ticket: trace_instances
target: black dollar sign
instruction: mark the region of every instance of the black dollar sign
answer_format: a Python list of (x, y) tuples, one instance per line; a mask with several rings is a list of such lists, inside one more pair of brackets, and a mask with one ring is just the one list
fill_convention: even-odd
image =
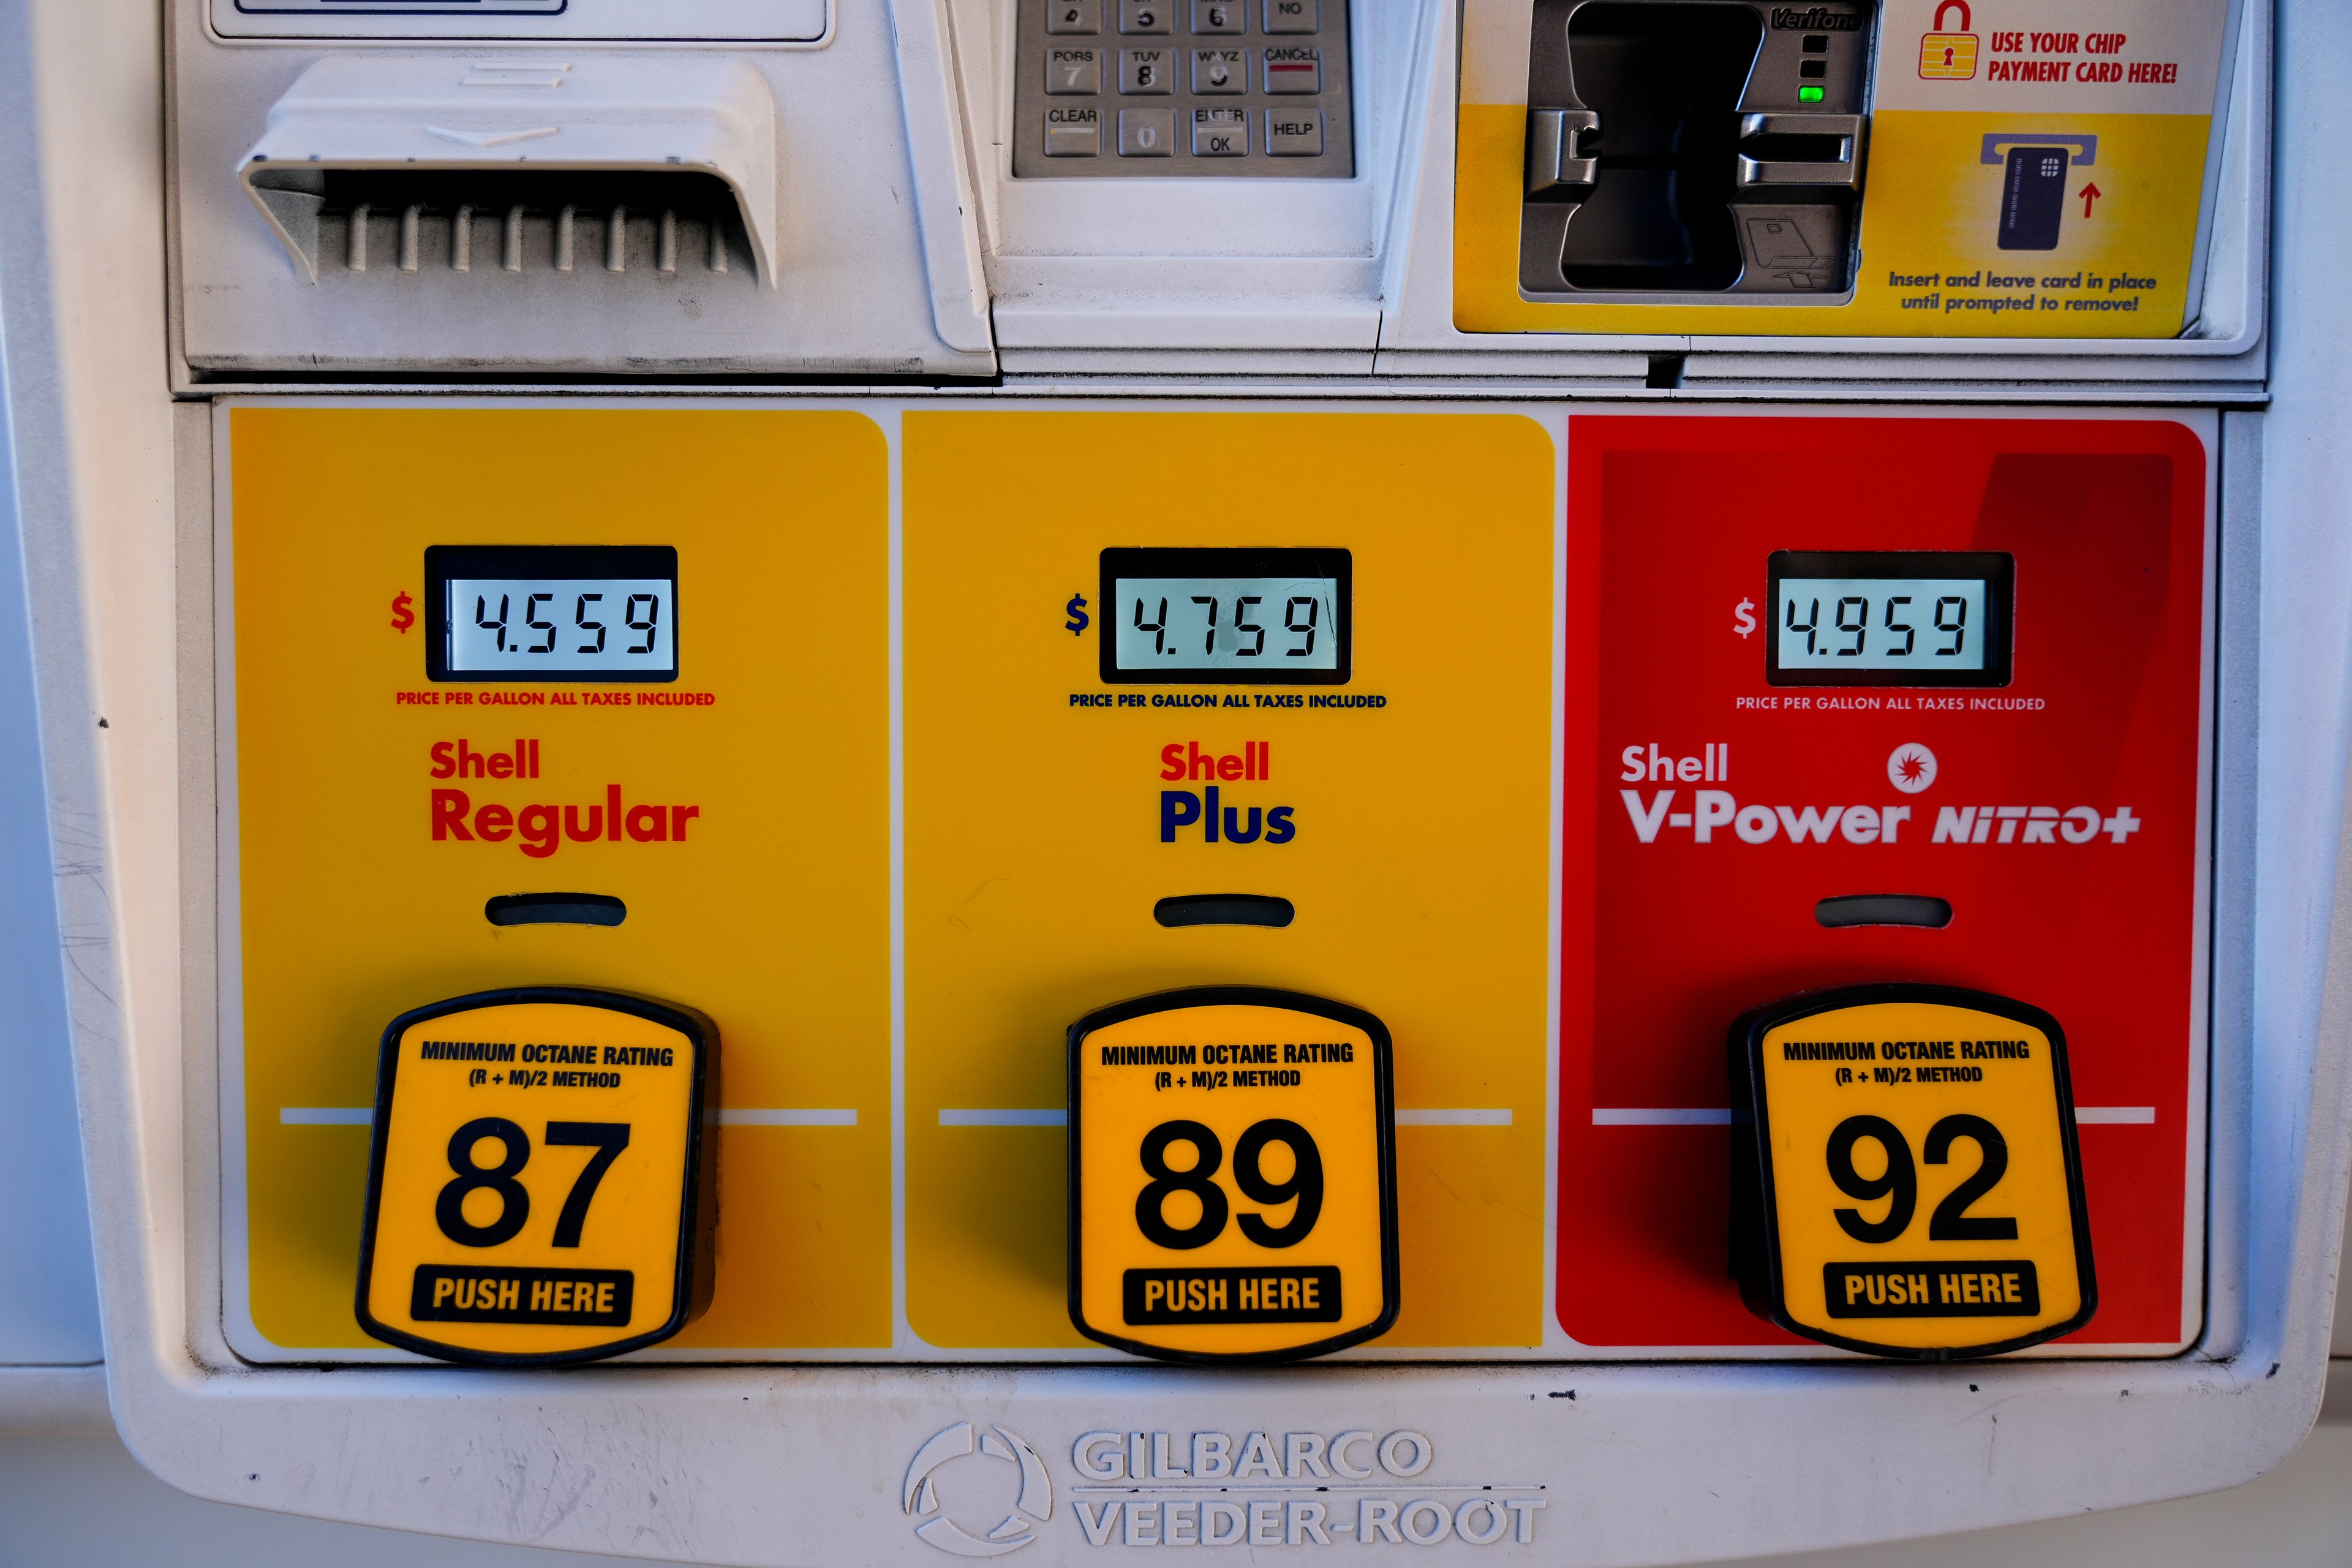
[(1075, 636), (1082, 635), (1090, 623), (1090, 618), (1083, 608), (1087, 602), (1081, 595), (1074, 595), (1066, 606), (1066, 611), (1071, 618), (1066, 622), (1066, 628)]

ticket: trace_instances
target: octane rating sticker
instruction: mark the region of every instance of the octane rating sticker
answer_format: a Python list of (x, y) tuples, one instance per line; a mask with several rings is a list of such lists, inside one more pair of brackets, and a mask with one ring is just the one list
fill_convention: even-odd
[(421, 1008), (394, 1021), (383, 1039), (358, 1303), (361, 1324), (380, 1340), (444, 1359), (499, 1364), (554, 1364), (593, 1360), (661, 1341), (683, 1327), (706, 1298), (712, 1190), (698, 1129), (716, 1034), (700, 1016), (620, 994), (548, 986), (476, 994)]
[(2015, 1350), (2077, 1330), (2093, 1315), (2095, 1289), (2063, 1031), (2047, 1013), (2006, 998), (1937, 986), (1885, 984), (1813, 994), (1762, 1009), (1741, 1020), (1730, 1041), (1736, 1100), (1753, 1111), (1738, 1134), (1733, 1162), (1735, 1258), (1748, 1306), (1784, 1328), (1828, 1344), (1881, 1355), (1938, 1361)]
[(1163, 1359), (1211, 1363), (1280, 1362), (1324, 1353), (1384, 1333), (1398, 1314), (1397, 1214), (1389, 1034), (1375, 1016), (1350, 1006), (1294, 993), (1249, 987), (1206, 987), (1145, 997), (1091, 1014), (1069, 1030), (1070, 1315), (1080, 1332), (1111, 1346)]

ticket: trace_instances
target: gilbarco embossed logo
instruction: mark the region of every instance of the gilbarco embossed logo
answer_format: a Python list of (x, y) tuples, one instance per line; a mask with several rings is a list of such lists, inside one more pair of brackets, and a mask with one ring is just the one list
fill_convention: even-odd
[[(969, 1421), (952, 1425), (932, 1436), (917, 1454), (906, 1475), (902, 1500), (904, 1513), (928, 1517), (915, 1533), (929, 1544), (956, 1555), (976, 1558), (1000, 1556), (1029, 1544), (1035, 1537), (1029, 1521), (1050, 1521), (1054, 1489), (1043, 1461), (1030, 1444), (1003, 1426), (992, 1425), (975, 1439), (975, 1426)], [(983, 1538), (971, 1535), (942, 1511), (932, 1473), (951, 1461), (972, 1454), (976, 1447), (981, 1454), (1013, 1462), (1018, 1467), (1021, 1485), (1012, 1510)]]
[[(1533, 1543), (1538, 1514), (1548, 1506), (1544, 1485), (1429, 1478), (1435, 1452), (1430, 1436), (1408, 1429), (1380, 1435), (1363, 1428), (1336, 1434), (1253, 1431), (1246, 1433), (1097, 1430), (1080, 1434), (1070, 1446), (1072, 1511), (1087, 1547), (1247, 1546), (1255, 1549), (1325, 1546), (1347, 1542), (1428, 1547), (1454, 1539), (1473, 1545)], [(961, 1557), (1002, 1556), (1040, 1539), (1034, 1524), (1048, 1521), (1054, 1508), (1054, 1485), (1035, 1448), (1004, 1426), (965, 1421), (936, 1433), (915, 1456), (902, 1488), (902, 1512), (924, 1519), (915, 1532), (929, 1544)], [(974, 1453), (1013, 1462), (1019, 1468), (1019, 1492), (1001, 1521), (982, 1537), (950, 1519), (933, 1478), (942, 1468)], [(1011, 1475), (990, 1466), (971, 1479), (1008, 1488)]]

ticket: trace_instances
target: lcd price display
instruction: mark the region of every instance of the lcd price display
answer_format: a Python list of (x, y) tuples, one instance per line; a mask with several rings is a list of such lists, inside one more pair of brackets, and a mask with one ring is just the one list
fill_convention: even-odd
[(646, 546), (436, 546), (426, 550), (429, 676), (435, 680), (675, 680), (678, 673), (677, 555), (674, 548)]
[(1108, 682), (1157, 682), (1341, 684), (1351, 672), (1351, 556), (1343, 549), (1118, 548), (1102, 552), (1101, 610), (1109, 620), (1101, 646), (1101, 678)]
[(2005, 686), (2010, 679), (2013, 558), (2003, 553), (1908, 552), (1775, 552), (1769, 566), (1771, 635), (1767, 643), (1768, 680), (1774, 685)]

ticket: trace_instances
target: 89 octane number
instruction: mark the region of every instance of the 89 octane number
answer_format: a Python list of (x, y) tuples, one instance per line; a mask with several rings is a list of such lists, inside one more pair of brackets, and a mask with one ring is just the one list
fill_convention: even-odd
[[(1223, 1143), (1214, 1131), (1196, 1121), (1176, 1120), (1155, 1125), (1141, 1141), (1139, 1163), (1150, 1180), (1136, 1199), (1135, 1213), (1139, 1230), (1151, 1242), (1170, 1249), (1189, 1250), (1208, 1245), (1223, 1233), (1232, 1216), (1228, 1194), (1213, 1180), (1223, 1161)], [(1290, 1120), (1271, 1117), (1245, 1129), (1234, 1146), (1233, 1178), (1245, 1198), (1271, 1208), (1297, 1200), (1289, 1219), (1275, 1224), (1260, 1213), (1244, 1212), (1237, 1216), (1243, 1234), (1261, 1247), (1286, 1248), (1303, 1241), (1316, 1226), (1324, 1198), (1324, 1174), (1318, 1148), (1307, 1130)], [(1190, 1226), (1171, 1225), (1165, 1211), (1166, 1200), (1180, 1192), (1193, 1196), (1201, 1212)], [(1292, 1155), (1293, 1170), (1286, 1180), (1266, 1177), (1262, 1163), (1267, 1147), (1281, 1142)], [(1171, 1146), (1188, 1142), (1195, 1152), (1192, 1165), (1181, 1171), (1171, 1169), (1167, 1160)]]

